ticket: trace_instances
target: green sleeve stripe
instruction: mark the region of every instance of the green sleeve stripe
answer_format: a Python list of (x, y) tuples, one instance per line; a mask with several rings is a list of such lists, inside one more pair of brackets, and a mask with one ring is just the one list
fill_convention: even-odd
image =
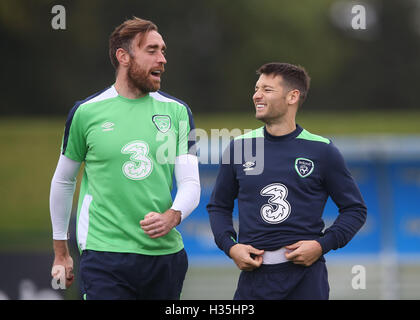
[(253, 130), (242, 135), (236, 137), (234, 140), (245, 139), (260, 138), (264, 138), (264, 133), (263, 128), (265, 127), (260, 127), (260, 128)]
[(330, 144), (330, 140), (321, 136), (313, 134), (304, 129), (303, 130), (296, 138), (298, 139), (302, 139), (312, 141), (322, 142), (328, 144)]

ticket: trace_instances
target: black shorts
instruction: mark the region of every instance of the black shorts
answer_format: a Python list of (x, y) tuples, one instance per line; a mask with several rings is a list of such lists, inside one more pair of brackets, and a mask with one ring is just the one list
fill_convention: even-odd
[(236, 300), (309, 300), (327, 300), (329, 297), (329, 291), (328, 276), (325, 262), (320, 259), (308, 267), (288, 262), (270, 265), (263, 265), (253, 271), (242, 271), (239, 278), (238, 285), (234, 298)]
[(158, 256), (153, 256), (130, 253), (125, 253), (103, 252), (88, 250), (84, 250), (81, 256), (80, 263), (79, 276), (83, 298), (89, 300), (117, 300), (121, 299), (126, 300), (179, 300), (188, 266), (187, 252), (183, 249), (177, 253)]

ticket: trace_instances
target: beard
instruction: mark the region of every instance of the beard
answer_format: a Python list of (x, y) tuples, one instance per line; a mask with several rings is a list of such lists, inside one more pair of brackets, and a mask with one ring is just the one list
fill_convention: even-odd
[(255, 116), (257, 120), (269, 125), (275, 120), (276, 120), (276, 114), (271, 110), (265, 110), (265, 112), (263, 113), (256, 112)]
[(127, 76), (130, 86), (135, 88), (146, 94), (150, 92), (154, 92), (160, 89), (160, 83), (153, 81), (149, 78), (149, 73), (145, 70), (138, 64), (131, 58), (127, 73)]

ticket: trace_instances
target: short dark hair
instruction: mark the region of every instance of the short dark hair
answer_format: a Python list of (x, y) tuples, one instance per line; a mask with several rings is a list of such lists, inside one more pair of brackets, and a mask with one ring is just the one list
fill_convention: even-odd
[[(138, 33), (145, 34), (151, 30), (157, 31), (158, 29), (156, 25), (153, 22), (139, 18), (134, 16), (133, 18), (125, 21), (117, 27), (115, 29), (110, 36), (109, 41), (109, 54), (111, 62), (115, 69), (118, 69), (119, 63), (116, 57), (116, 52), (118, 48), (122, 48), (130, 53), (130, 46), (133, 39)], [(141, 45), (142, 38), (138, 44)]]
[(265, 74), (266, 75), (282, 76), (283, 79), (287, 87), (291, 90), (297, 89), (300, 93), (299, 104), (300, 105), (304, 102), (307, 96), (309, 90), (310, 84), (310, 78), (308, 74), (304, 68), (300, 66), (296, 66), (288, 63), (282, 63), (275, 62), (262, 65), (257, 71), (257, 75)]

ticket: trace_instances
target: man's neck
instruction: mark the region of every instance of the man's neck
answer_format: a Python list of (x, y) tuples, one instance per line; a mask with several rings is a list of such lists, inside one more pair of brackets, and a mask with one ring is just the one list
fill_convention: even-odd
[(116, 79), (115, 84), (114, 86), (119, 95), (129, 99), (135, 99), (140, 98), (146, 96), (147, 93), (144, 93), (139, 89), (131, 85), (130, 81), (128, 80), (126, 75), (122, 75), (122, 72), (119, 72)]
[(279, 119), (278, 121), (271, 123), (266, 123), (266, 129), (268, 133), (274, 136), (281, 136), (286, 135), (296, 130), (296, 123), (294, 118), (290, 119)]

